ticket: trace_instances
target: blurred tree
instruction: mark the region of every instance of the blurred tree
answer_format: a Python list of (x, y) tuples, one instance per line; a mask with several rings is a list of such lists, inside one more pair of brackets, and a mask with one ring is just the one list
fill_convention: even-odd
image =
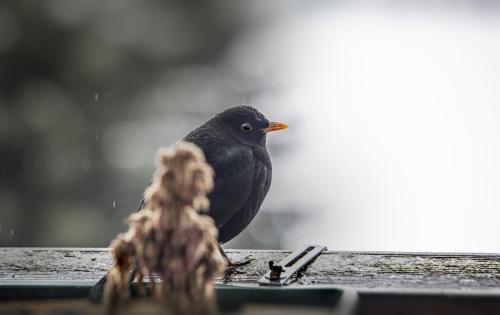
[[(241, 33), (248, 21), (238, 17), (247, 14), (241, 4), (212, 1), (115, 1), (108, 2), (75, 0), (67, 1), (52, 0), (40, 2), (22, 1), (4, 2), (0, 7), (0, 159), (0, 245), (56, 245), (103, 246), (122, 226), (120, 219), (133, 210), (152, 171), (153, 154), (158, 146), (169, 144), (204, 118), (204, 114), (235, 101), (242, 102), (248, 90), (236, 87), (234, 74), (228, 74), (220, 62), (228, 44)], [(246, 84), (251, 92), (252, 84)], [(193, 94), (199, 97), (193, 102)]]

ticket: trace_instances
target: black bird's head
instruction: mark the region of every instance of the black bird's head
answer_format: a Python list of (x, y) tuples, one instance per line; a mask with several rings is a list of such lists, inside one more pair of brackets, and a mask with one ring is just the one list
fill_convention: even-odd
[(269, 132), (284, 129), (288, 127), (286, 124), (277, 122), (269, 122), (267, 118), (255, 108), (248, 106), (237, 106), (226, 110), (218, 114), (216, 117), (229, 131), (236, 140), (244, 144), (251, 145), (260, 145), (265, 146), (266, 142), (266, 134)]

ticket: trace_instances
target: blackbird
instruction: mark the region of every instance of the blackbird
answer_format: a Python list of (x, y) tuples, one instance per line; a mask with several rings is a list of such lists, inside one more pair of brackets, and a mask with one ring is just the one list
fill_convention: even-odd
[[(207, 162), (213, 169), (215, 174), (214, 183), (214, 188), (209, 195), (210, 207), (208, 214), (213, 218), (219, 231), (219, 242), (222, 244), (232, 239), (245, 229), (257, 213), (270, 187), (272, 175), (272, 165), (266, 146), (266, 133), (287, 128), (286, 124), (278, 122), (269, 122), (264, 115), (254, 108), (249, 106), (236, 106), (221, 112), (183, 138), (184, 141), (193, 143), (200, 147), (204, 153)], [(139, 211), (144, 206), (144, 198), (140, 204)]]
[[(190, 132), (183, 140), (197, 145), (204, 153), (207, 162), (214, 169), (214, 188), (209, 195), (210, 205), (208, 214), (214, 219), (215, 224), (219, 231), (219, 243), (224, 243), (232, 239), (245, 229), (256, 215), (271, 185), (272, 173), (272, 165), (266, 146), (266, 136), (268, 132), (279, 130), (287, 128), (287, 124), (276, 122), (269, 122), (265, 116), (253, 107), (247, 106), (236, 106), (221, 112), (199, 127)], [(95, 285), (91, 293), (91, 299), (99, 299), (96, 294), (100, 295), (105, 277)], [(233, 265), (221, 249), (220, 249), (227, 261)], [(142, 210), (144, 199), (138, 208)]]
[(271, 131), (287, 128), (286, 124), (275, 122), (269, 122), (263, 114), (250, 106), (237, 106), (221, 112), (201, 126), (189, 133), (183, 140), (194, 143), (201, 148), (205, 155), (207, 161), (212, 167), (215, 173), (213, 191), (209, 194), (210, 208), (208, 213), (214, 220), (219, 232), (219, 242), (224, 243), (232, 239), (245, 229), (256, 215), (271, 185), (272, 171), (271, 161), (266, 148), (266, 134)]

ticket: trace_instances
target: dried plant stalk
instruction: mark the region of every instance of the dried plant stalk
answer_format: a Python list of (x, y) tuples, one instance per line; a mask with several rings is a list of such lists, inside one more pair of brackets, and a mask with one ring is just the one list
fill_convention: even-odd
[(215, 312), (215, 302), (213, 282), (215, 276), (224, 270), (226, 263), (218, 249), (217, 232), (213, 220), (208, 216), (200, 213), (209, 207), (207, 193), (213, 188), (213, 171), (205, 161), (202, 151), (192, 143), (180, 142), (171, 148), (160, 150), (158, 154), (157, 167), (152, 184), (145, 192), (144, 208), (128, 217), (129, 229), (126, 233), (118, 235), (111, 245), (115, 265), (108, 277), (104, 291), (105, 304), (109, 312), (115, 310), (126, 302), (130, 295), (128, 283), (134, 258), (137, 269), (137, 278), (140, 282), (146, 276), (158, 275), (162, 280), (161, 284), (152, 283), (153, 295), (158, 296), (165, 305), (164, 312), (176, 314), (206, 314)]

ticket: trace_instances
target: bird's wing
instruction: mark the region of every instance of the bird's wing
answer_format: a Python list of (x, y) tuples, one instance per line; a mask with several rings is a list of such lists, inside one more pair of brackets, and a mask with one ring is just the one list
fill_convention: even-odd
[(272, 174), (271, 167), (256, 158), (254, 168), (253, 188), (251, 188), (251, 192), (247, 200), (240, 211), (236, 213), (223, 225), (219, 229), (219, 242), (227, 242), (236, 236), (248, 226), (257, 213), (270, 187)]
[(251, 192), (255, 158), (251, 149), (245, 146), (233, 143), (228, 143), (224, 141), (223, 137), (218, 137), (209, 132), (197, 132), (189, 135), (184, 139), (197, 145), (203, 150), (206, 159), (215, 172), (214, 189), (209, 195), (210, 205), (209, 214), (214, 220), (217, 227), (219, 228), (223, 225), (237, 212), (243, 208)]
[(215, 183), (213, 191), (209, 195), (210, 203), (210, 209), (209, 214), (213, 217), (218, 228), (222, 226), (237, 212), (243, 208), (248, 199), (252, 189), (252, 183), (254, 168), (254, 158), (251, 150), (243, 146), (221, 148), (217, 154), (207, 156), (207, 161), (214, 168), (215, 174)]

